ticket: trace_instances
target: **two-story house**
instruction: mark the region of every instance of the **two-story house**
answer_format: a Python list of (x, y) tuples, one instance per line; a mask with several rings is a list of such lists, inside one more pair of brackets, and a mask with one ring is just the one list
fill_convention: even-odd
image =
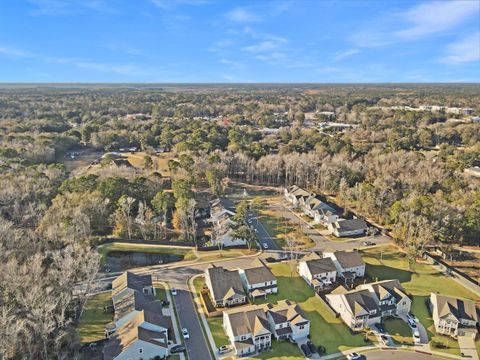
[(328, 226), (329, 231), (336, 237), (344, 237), (353, 236), (364, 235), (368, 229), (367, 223), (362, 219), (338, 219), (335, 221), (330, 223)]
[(136, 291), (141, 293), (145, 295), (151, 295), (155, 296), (155, 289), (152, 283), (152, 279), (150, 275), (138, 275), (132, 272), (127, 271), (122, 274), (112, 281), (112, 297), (114, 304), (119, 299), (126, 295)]
[(364, 277), (365, 273), (365, 263), (360, 255), (357, 251), (339, 251), (335, 252), (324, 252), (323, 257), (332, 259), (336, 267), (337, 271), (337, 276), (342, 277), (347, 285), (351, 285), (355, 279), (355, 278)]
[(394, 316), (407, 315), (410, 311), (412, 301), (397, 278), (392, 280), (385, 280), (372, 283), (364, 284), (358, 286), (357, 289), (367, 289), (373, 294), (380, 309), (382, 318), (390, 316)]
[(435, 331), (439, 334), (446, 335), (453, 337), (464, 336), (470, 336), (475, 339), (478, 330), (477, 329), (480, 319), (480, 310), (478, 309), (473, 301), (446, 296), (434, 293), (431, 293), (430, 298), (430, 306), (435, 327)]
[(205, 282), (209, 290), (212, 301), (216, 307), (228, 307), (246, 303), (246, 295), (239, 272), (236, 270), (229, 270), (222, 267), (218, 267), (212, 264), (205, 272)]
[(242, 356), (266, 350), (271, 348), (272, 335), (264, 306), (259, 306), (252, 305), (239, 309), (223, 311), (223, 327), (237, 356)]
[(308, 216), (314, 219), (315, 222), (326, 226), (338, 220), (339, 218), (334, 209), (330, 206), (322, 201), (318, 195), (313, 194), (308, 198), (306, 199), (302, 208), (303, 212)]
[(151, 359), (157, 356), (161, 358), (166, 358), (169, 353), (169, 335), (169, 329), (172, 325), (169, 318), (161, 315), (145, 311), (141, 311), (123, 325), (112, 335), (103, 348), (103, 352), (104, 360), (134, 360)]
[(366, 327), (370, 327), (375, 324), (381, 322), (381, 311), (373, 294), (368, 289), (359, 289), (347, 291), (344, 287), (340, 286), (329, 294), (326, 295), (326, 300), (330, 305), (340, 316), (347, 326), (354, 331), (360, 331)]
[(298, 269), (299, 273), (309, 285), (315, 289), (327, 287), (333, 284), (336, 280), (337, 273), (337, 269), (332, 259), (330, 258), (321, 258), (318, 256), (312, 254), (302, 259), (299, 263)]
[(277, 293), (278, 291), (276, 278), (268, 267), (259, 259), (255, 258), (250, 264), (238, 269), (241, 278), (245, 288), (250, 297), (257, 298), (261, 297), (266, 298), (268, 294)]
[(305, 200), (311, 196), (311, 193), (301, 188), (296, 185), (293, 185), (285, 189), (284, 193), (285, 199), (289, 202), (294, 206), (300, 206), (304, 204)]
[(281, 300), (275, 305), (267, 304), (267, 316), (271, 331), (277, 340), (284, 340), (288, 339), (295, 342), (299, 339), (306, 338), (310, 332), (310, 322), (298, 304), (288, 300)]

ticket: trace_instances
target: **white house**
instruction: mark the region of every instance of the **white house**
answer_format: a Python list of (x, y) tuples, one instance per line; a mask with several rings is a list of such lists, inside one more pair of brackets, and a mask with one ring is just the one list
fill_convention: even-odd
[(151, 359), (157, 356), (164, 358), (168, 357), (170, 343), (169, 340), (169, 327), (171, 327), (171, 323), (164, 322), (165, 318), (149, 312), (142, 311), (116, 331), (114, 335), (108, 340), (103, 349), (104, 360), (136, 360)]
[(327, 252), (323, 254), (323, 257), (332, 259), (334, 263), (337, 270), (337, 275), (343, 278), (346, 284), (351, 283), (358, 277), (364, 277), (365, 273), (365, 263), (360, 255), (357, 251), (338, 251), (336, 252)]
[(246, 303), (246, 296), (240, 276), (237, 270), (230, 270), (212, 265), (205, 272), (205, 281), (209, 291), (211, 299), (216, 307), (228, 307)]
[(446, 296), (434, 293), (431, 293), (430, 298), (430, 303), (435, 329), (438, 334), (447, 335), (452, 337), (465, 336), (471, 336), (474, 340), (478, 332), (477, 327), (480, 320), (479, 315), (480, 310), (478, 309), (473, 301)]
[(337, 271), (335, 264), (331, 258), (321, 258), (317, 256), (308, 256), (299, 262), (298, 270), (300, 275), (304, 278), (307, 283), (315, 289), (319, 288), (323, 288), (330, 285), (336, 281)]
[(223, 311), (223, 327), (237, 356), (242, 356), (270, 349), (271, 347), (272, 335), (265, 311), (265, 306), (260, 306), (252, 305), (239, 309)]
[(248, 294), (253, 298), (263, 297), (266, 298), (268, 294), (277, 293), (278, 291), (276, 278), (268, 267), (259, 259), (255, 258), (250, 264), (238, 269), (241, 279)]
[(367, 230), (368, 230), (368, 226), (366, 222), (362, 219), (338, 219), (327, 226), (329, 230), (335, 237), (344, 237), (353, 236), (364, 235)]
[(295, 342), (308, 336), (310, 332), (310, 322), (298, 304), (288, 300), (281, 300), (275, 305), (267, 304), (267, 316), (271, 331), (277, 340), (283, 340), (288, 339)]
[(311, 196), (311, 193), (295, 185), (293, 185), (285, 189), (284, 193), (285, 199), (291, 203), (291, 204), (295, 206), (299, 206), (303, 204), (307, 198)]

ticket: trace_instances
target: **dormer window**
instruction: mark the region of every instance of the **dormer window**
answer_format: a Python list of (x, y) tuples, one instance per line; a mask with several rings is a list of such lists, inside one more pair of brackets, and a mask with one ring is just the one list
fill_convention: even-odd
[(141, 355), (143, 352), (143, 348), (139, 348), (138, 351)]

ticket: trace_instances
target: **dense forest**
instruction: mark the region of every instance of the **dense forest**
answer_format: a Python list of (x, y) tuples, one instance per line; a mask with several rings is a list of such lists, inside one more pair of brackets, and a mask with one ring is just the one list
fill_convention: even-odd
[[(480, 165), (480, 123), (470, 121), (470, 115), (403, 109), (402, 106), (434, 105), (473, 108), (471, 116), (480, 115), (480, 85), (328, 85), (146, 86), (49, 86), (0, 86), (0, 267), (0, 358), (70, 359), (75, 357), (79, 346), (74, 326), (87, 291), (75, 291), (75, 284), (93, 282), (99, 267), (99, 258), (94, 246), (99, 237), (112, 234), (130, 238), (168, 238), (167, 214), (172, 214), (172, 225), (185, 240), (196, 241), (195, 192), (206, 185), (214, 195), (221, 194), (230, 180), (285, 186), (296, 184), (317, 192), (334, 196), (340, 205), (385, 227), (412, 257), (418, 256), (426, 244), (439, 244), (448, 247), (458, 244), (480, 245), (480, 179), (464, 175), (464, 169)], [(99, 173), (75, 176), (67, 171), (63, 161), (72, 153), (86, 151), (104, 153), (132, 147), (146, 153), (141, 169), (110, 168), (111, 157), (103, 158)], [(159, 150), (170, 155), (167, 175), (154, 168), (152, 159)], [(326, 126), (333, 118), (345, 128)]]

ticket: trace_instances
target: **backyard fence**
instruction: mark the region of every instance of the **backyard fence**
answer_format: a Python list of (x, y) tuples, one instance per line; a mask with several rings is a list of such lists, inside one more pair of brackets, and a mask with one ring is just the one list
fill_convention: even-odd
[(452, 276), (466, 287), (480, 296), (480, 283), (476, 280), (465, 274), (461, 272), (454, 267), (450, 266), (439, 257), (429, 253), (430, 252), (426, 252), (422, 255), (427, 261), (441, 271), (449, 274)]

